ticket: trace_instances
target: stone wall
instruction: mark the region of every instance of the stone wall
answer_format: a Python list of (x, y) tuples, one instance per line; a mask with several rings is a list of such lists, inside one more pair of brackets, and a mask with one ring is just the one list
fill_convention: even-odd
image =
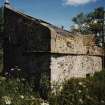
[[(5, 33), (3, 37), (4, 41), (3, 45), (4, 53), (4, 70), (6, 71), (11, 68), (15, 66), (18, 66), (26, 71), (31, 71), (35, 71), (38, 67), (35, 68), (35, 65), (39, 66), (39, 71), (41, 66), (40, 64), (41, 60), (39, 59), (40, 61), (37, 62), (40, 62), (36, 64), (35, 60), (39, 60), (35, 58), (37, 57), (35, 56), (34, 58), (33, 55), (38, 55), (37, 53), (39, 52), (39, 54), (42, 57), (42, 55), (44, 55), (44, 52), (50, 52), (50, 39), (51, 41), (50, 34), (50, 30), (46, 27), (42, 25), (37, 21), (35, 21), (31, 20), (31, 17), (26, 16), (20, 13), (13, 10), (10, 9), (12, 8), (4, 8), (5, 29)], [(46, 62), (47, 62), (49, 66), (49, 62), (48, 61), (50, 58), (49, 56), (44, 59), (48, 60)], [(33, 59), (34, 64), (30, 66), (30, 62), (31, 64)], [(28, 64), (30, 67), (30, 70), (27, 66)], [(31, 56), (29, 60), (29, 55)], [(47, 67), (46, 71), (48, 69), (48, 65)], [(42, 60), (44, 63), (43, 59), (43, 57)], [(34, 69), (34, 70), (32, 69), (33, 67)], [(28, 68), (28, 70), (26, 69)]]
[(94, 55), (98, 55), (102, 56), (102, 48), (101, 48), (97, 46), (96, 46), (94, 37), (90, 36), (81, 36), (83, 35), (77, 36), (78, 35), (70, 36), (63, 36), (57, 35), (57, 36), (52, 38), (51, 41), (52, 42), (51, 45), (51, 51), (52, 53), (56, 53), (71, 54), (85, 54)]
[(52, 52), (51, 61), (51, 66), (50, 64), (51, 72), (51, 80), (52, 84), (56, 82), (60, 83), (64, 81), (65, 80), (72, 78), (85, 78), (86, 76), (90, 76), (94, 74), (94, 73), (102, 70), (102, 60), (103, 52), (102, 48), (98, 47), (95, 42), (95, 37), (91, 35), (87, 36), (79, 35), (75, 35), (61, 36), (61, 35), (57, 33), (52, 30), (51, 34), (51, 54)]
[(56, 54), (52, 55), (51, 60), (51, 82), (54, 83), (52, 82), (57, 82), (61, 83), (64, 79), (65, 80), (76, 77), (76, 78), (80, 77), (84, 78), (89, 75), (93, 75), (94, 73), (99, 71), (102, 70), (102, 61), (101, 57), (95, 56), (91, 56), (85, 55), (87, 56), (83, 55), (85, 56), (81, 55), (83, 56), (80, 55), (76, 56), (69, 55)]

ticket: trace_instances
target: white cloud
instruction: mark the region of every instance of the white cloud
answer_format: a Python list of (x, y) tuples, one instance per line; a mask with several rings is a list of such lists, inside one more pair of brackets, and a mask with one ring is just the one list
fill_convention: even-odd
[(64, 0), (66, 5), (81, 5), (86, 4), (90, 2), (95, 2), (97, 0)]

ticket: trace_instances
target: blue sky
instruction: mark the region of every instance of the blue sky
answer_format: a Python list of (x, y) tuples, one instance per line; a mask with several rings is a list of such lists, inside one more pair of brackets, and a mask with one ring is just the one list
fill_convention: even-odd
[[(72, 18), (77, 14), (81, 12), (85, 12), (86, 13), (93, 10), (98, 7), (100, 6), (104, 6), (105, 8), (105, 0), (10, 0), (12, 6), (13, 6), (18, 10), (22, 11), (34, 17), (42, 19), (47, 21), (60, 27), (63, 25), (66, 29), (69, 29), (70, 25), (74, 24), (72, 22)], [(0, 0), (0, 5), (2, 5), (4, 1), (5, 0)]]

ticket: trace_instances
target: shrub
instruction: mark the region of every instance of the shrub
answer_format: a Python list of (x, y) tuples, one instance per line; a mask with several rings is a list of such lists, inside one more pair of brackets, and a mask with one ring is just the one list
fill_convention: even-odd
[[(45, 103), (45, 100), (40, 99), (42, 98), (45, 99), (49, 98), (47, 97), (50, 89), (49, 84), (49, 79), (46, 74), (43, 73), (41, 76), (40, 81), (37, 81), (37, 77), (36, 79), (35, 75), (29, 75), (26, 73), (21, 69), (17, 66), (16, 66), (12, 68), (10, 68), (10, 70), (3, 74), (6, 77), (0, 76), (0, 105), (48, 105), (48, 102)], [(39, 83), (39, 84), (36, 83), (40, 82)], [(37, 88), (38, 86), (38, 90)]]
[(4, 77), (0, 77), (0, 105), (40, 105), (41, 101), (40, 98), (36, 92), (34, 91), (33, 90), (29, 85), (25, 79), (21, 79), (21, 81), (19, 78), (15, 79), (8, 79)]

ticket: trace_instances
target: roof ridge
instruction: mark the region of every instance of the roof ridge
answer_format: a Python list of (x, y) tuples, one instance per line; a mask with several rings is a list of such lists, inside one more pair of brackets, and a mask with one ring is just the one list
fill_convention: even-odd
[(33, 21), (39, 22), (40, 23), (44, 23), (48, 25), (50, 27), (56, 30), (56, 32), (61, 34), (62, 35), (68, 35), (66, 34), (70, 35), (71, 33), (71, 32), (61, 28), (48, 22), (41, 19), (38, 19), (27, 14), (15, 9), (16, 8), (13, 8), (10, 4), (8, 5), (4, 5), (4, 7), (5, 7), (23, 16)]

